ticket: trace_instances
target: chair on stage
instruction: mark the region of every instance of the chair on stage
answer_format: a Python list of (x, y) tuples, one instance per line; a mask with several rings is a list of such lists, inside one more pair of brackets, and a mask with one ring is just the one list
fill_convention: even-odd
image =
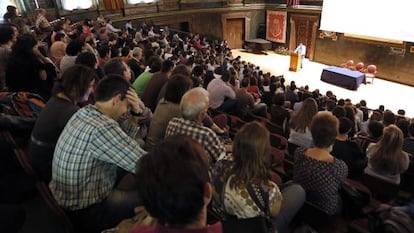
[(373, 84), (375, 76), (376, 72), (377, 74), (377, 69), (376, 65), (372, 65), (372, 64), (368, 66), (366, 70), (365, 77), (366, 79), (370, 78), (371, 80), (371, 84)]

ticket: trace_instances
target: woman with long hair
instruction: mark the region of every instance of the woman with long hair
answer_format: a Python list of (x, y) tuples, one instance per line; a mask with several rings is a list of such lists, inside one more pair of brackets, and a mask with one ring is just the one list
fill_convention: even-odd
[(307, 148), (311, 147), (313, 145), (313, 141), (310, 129), (311, 122), (313, 117), (317, 114), (318, 110), (317, 102), (311, 97), (304, 100), (301, 107), (298, 112), (293, 114), (291, 120), (291, 128), (289, 138), (289, 142), (290, 142), (302, 147)]
[(383, 135), (381, 139), (375, 144), (370, 144), (367, 149), (368, 165), (365, 170), (365, 173), (370, 174), (376, 176), (393, 183), (398, 184), (400, 183), (400, 174), (404, 172), (408, 169), (409, 163), (409, 157), (407, 153), (402, 150), (403, 143), (404, 139), (402, 131), (396, 126), (392, 124), (388, 126), (383, 129)]
[(24, 91), (38, 94), (46, 100), (49, 100), (51, 89), (50, 82), (47, 81), (47, 67), (40, 59), (41, 54), (38, 47), (38, 43), (32, 35), (28, 34), (24, 34), (19, 37), (14, 45), (13, 45), (8, 64), (7, 63), (5, 74), (6, 82), (9, 91), (13, 92)]
[(74, 113), (79, 109), (77, 103), (88, 99), (89, 95), (93, 90), (97, 76), (94, 70), (88, 67), (81, 65), (74, 65), (66, 70), (63, 74), (61, 80), (57, 82), (54, 88), (53, 95), (42, 110), (34, 126), (31, 137), (30, 150), (30, 155), (31, 163), (37, 173), (42, 180), (49, 182), (51, 178), (52, 161), (55, 145), (66, 124)]
[[(266, 206), (268, 206), (270, 216), (273, 223), (279, 232), (284, 232), (293, 218), (304, 202), (305, 194), (301, 186), (294, 184), (282, 184), (283, 188), (280, 189), (275, 183), (271, 181), (269, 176), (270, 148), (269, 132), (264, 126), (256, 122), (251, 122), (244, 125), (238, 132), (235, 137), (233, 144), (233, 156), (224, 158), (216, 163), (214, 173), (215, 177), (214, 182), (219, 198), (218, 202), (220, 207), (226, 214), (235, 216), (239, 219), (251, 218), (261, 216), (266, 216)], [(257, 203), (255, 200), (261, 200), (262, 204)]]

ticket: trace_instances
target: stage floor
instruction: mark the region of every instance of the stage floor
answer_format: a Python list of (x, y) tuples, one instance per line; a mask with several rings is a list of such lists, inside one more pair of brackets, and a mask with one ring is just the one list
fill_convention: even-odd
[(356, 91), (346, 89), (324, 82), (320, 80), (322, 71), (327, 65), (310, 61), (306, 59), (303, 63), (303, 69), (297, 72), (289, 71), (289, 56), (280, 55), (270, 50), (266, 51), (267, 55), (263, 55), (244, 52), (240, 49), (232, 49), (233, 57), (241, 56), (241, 58), (258, 66), (265, 72), (269, 72), (274, 75), (283, 75), (288, 85), (291, 80), (295, 81), (298, 87), (308, 85), (310, 90), (319, 89), (321, 93), (325, 94), (329, 89), (339, 98), (350, 98), (354, 104), (363, 99), (367, 101), (367, 106), (372, 109), (376, 109), (381, 104), (385, 106), (385, 109), (390, 109), (396, 114), (399, 108), (406, 110), (406, 116), (414, 117), (414, 107), (412, 107), (411, 101), (414, 100), (414, 87), (409, 86), (375, 78), (373, 84), (370, 83), (372, 79), (367, 80), (367, 84), (361, 84)]

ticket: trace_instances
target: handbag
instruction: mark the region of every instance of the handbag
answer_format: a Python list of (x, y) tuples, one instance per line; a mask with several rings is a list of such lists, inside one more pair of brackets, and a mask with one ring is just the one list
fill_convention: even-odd
[(356, 189), (346, 182), (343, 182), (340, 187), (339, 192), (343, 201), (343, 212), (345, 216), (350, 217), (358, 217), (361, 213), (361, 209), (369, 203), (370, 199), (369, 195), (361, 192)]
[[(223, 233), (235, 233), (233, 232), (242, 233), (272, 233), (276, 231), (271, 220), (270, 210), (269, 205), (269, 196), (268, 191), (264, 191), (264, 187), (261, 187), (257, 185), (252, 184), (247, 186), (247, 190), (249, 194), (258, 207), (265, 213), (265, 216), (256, 216), (258, 217), (240, 219), (235, 216), (227, 215), (226, 219), (222, 221), (223, 229)], [(224, 192), (221, 193), (224, 195)]]

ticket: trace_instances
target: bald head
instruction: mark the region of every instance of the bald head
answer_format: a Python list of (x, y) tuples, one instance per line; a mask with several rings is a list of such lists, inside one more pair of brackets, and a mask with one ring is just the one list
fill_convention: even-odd
[(197, 87), (190, 90), (184, 94), (181, 100), (180, 107), (183, 118), (187, 120), (197, 120), (197, 118), (200, 114), (201, 113), (205, 113), (209, 105), (209, 98), (208, 93), (205, 89), (201, 87)]

